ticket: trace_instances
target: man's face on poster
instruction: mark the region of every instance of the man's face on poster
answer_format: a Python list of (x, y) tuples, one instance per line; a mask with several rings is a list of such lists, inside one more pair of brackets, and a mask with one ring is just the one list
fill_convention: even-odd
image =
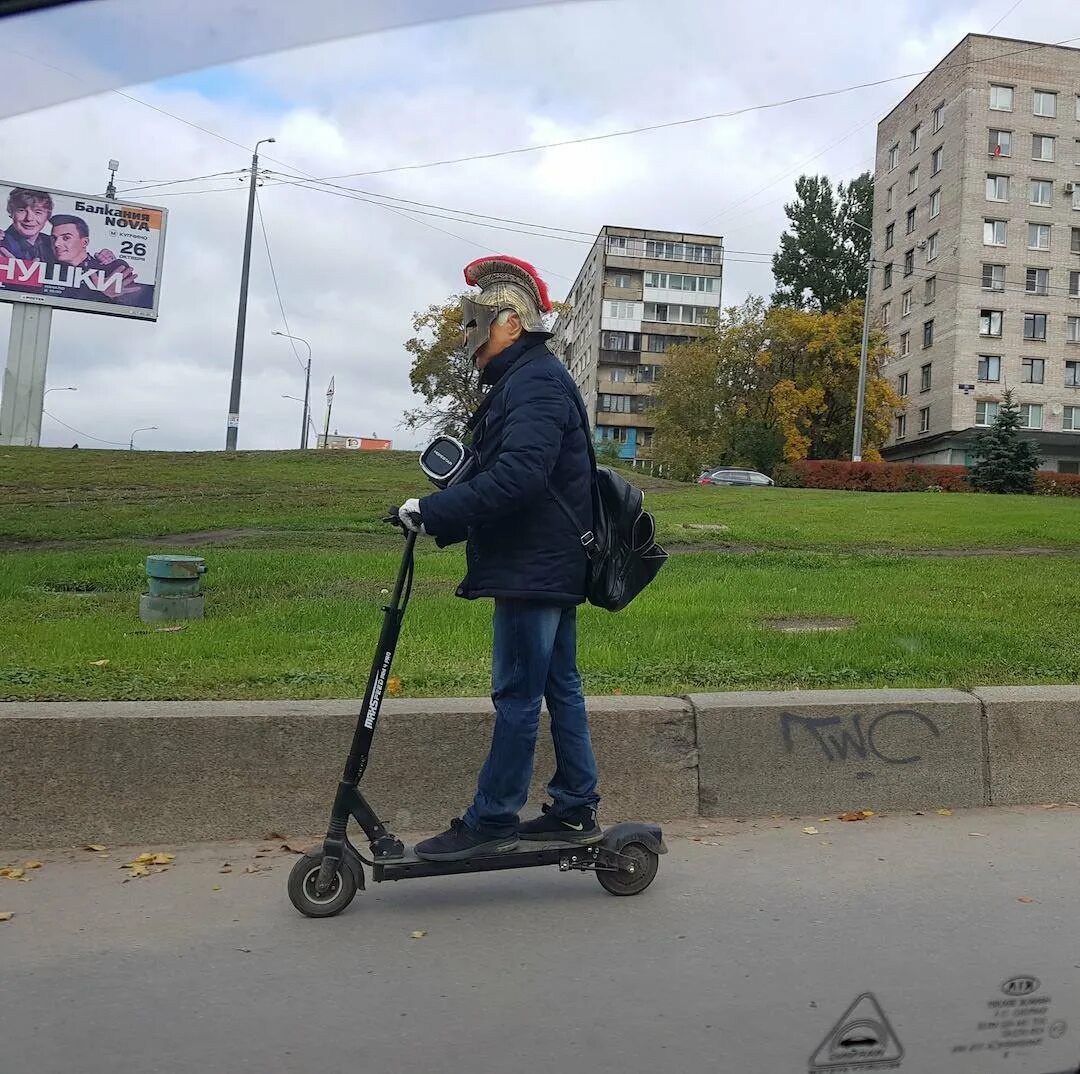
[(89, 241), (89, 237), (82, 237), (76, 225), (68, 223), (54, 225), (51, 234), (51, 239), (55, 256), (58, 261), (64, 264), (78, 266), (86, 259)]
[(31, 203), (14, 209), (11, 216), (15, 230), (29, 241), (33, 242), (49, 220), (50, 210), (46, 205), (38, 201), (32, 201)]

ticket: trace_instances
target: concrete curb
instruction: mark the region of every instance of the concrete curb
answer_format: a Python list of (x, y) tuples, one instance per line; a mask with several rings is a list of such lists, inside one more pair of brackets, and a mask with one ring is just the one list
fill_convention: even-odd
[[(599, 697), (588, 700), (606, 819), (829, 812), (845, 809), (910, 809), (1080, 800), (1080, 686), (980, 688), (971, 693), (952, 690), (854, 690), (697, 694), (686, 697)], [(271, 831), (302, 832), (322, 829), (360, 704), (358, 699), (314, 701), (0, 703), (0, 846), (258, 838)], [(385, 820), (397, 829), (434, 830), (467, 806), (489, 742), (493, 719), (488, 699), (387, 700), (364, 789)], [(538, 802), (554, 765), (550, 736), (542, 729), (532, 796)]]

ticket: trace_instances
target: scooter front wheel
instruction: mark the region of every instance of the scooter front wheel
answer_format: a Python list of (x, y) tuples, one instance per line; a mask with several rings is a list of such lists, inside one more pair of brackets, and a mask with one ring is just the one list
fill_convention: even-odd
[(288, 884), (288, 895), (295, 908), (303, 915), (314, 918), (331, 917), (343, 911), (352, 901), (357, 891), (357, 881), (352, 871), (344, 862), (340, 864), (328, 891), (320, 895), (315, 887), (324, 854), (317, 854), (306, 854), (297, 860), (289, 875)]

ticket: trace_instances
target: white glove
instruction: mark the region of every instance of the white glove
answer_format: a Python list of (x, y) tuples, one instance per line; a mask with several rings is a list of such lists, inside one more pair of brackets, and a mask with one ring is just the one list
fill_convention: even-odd
[(421, 518), (419, 498), (411, 498), (401, 505), (398, 512), (400, 521), (405, 528), (419, 534), (428, 535)]

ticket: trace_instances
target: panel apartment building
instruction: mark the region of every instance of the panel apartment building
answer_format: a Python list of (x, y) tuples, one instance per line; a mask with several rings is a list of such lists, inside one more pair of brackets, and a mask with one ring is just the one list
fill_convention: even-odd
[(1080, 50), (971, 34), (961, 41), (879, 125), (875, 174), (871, 308), (886, 333), (893, 356), (884, 369), (908, 405), (897, 415), (883, 453), (887, 459), (952, 464), (970, 464), (973, 439), (994, 420), (1005, 389), (1012, 389), (1021, 407), (1027, 437), (1036, 443), (1046, 470), (1080, 472)]
[(616, 442), (622, 458), (651, 462), (654, 424), (650, 412), (655, 383), (669, 347), (704, 332), (717, 314), (721, 300), (723, 248), (722, 237), (606, 226), (600, 232), (567, 297), (573, 309), (556, 321), (554, 346), (571, 373), (584, 398), (597, 443)]

